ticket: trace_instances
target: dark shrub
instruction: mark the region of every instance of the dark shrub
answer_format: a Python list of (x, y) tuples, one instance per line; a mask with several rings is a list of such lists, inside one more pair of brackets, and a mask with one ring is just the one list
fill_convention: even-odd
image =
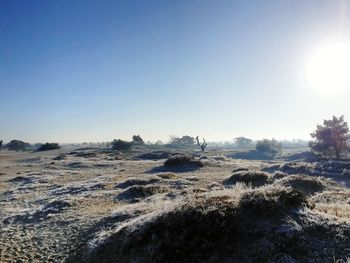
[(204, 166), (202, 162), (198, 160), (195, 160), (193, 157), (189, 156), (175, 156), (168, 158), (164, 163), (164, 165), (169, 167), (184, 166), (193, 166), (202, 167)]
[[(270, 192), (274, 189), (263, 189), (269, 192), (251, 191), (244, 196), (242, 201), (231, 201), (229, 196), (218, 196), (205, 199), (198, 198), (191, 202), (185, 203), (177, 209), (162, 214), (151, 220), (143, 220), (137, 225), (126, 227), (111, 236), (109, 240), (96, 249), (86, 262), (269, 262), (272, 257), (282, 252), (287, 252), (301, 259), (309, 248), (293, 236), (294, 241), (281, 231), (281, 224), (286, 224), (282, 219), (288, 215), (287, 211), (301, 207), (305, 201), (301, 195), (289, 189)], [(266, 214), (265, 208), (269, 211)]]
[(235, 184), (238, 182), (244, 183), (246, 184), (250, 184), (254, 187), (262, 186), (268, 182), (269, 177), (267, 173), (259, 171), (238, 171), (240, 172), (236, 172), (230, 177), (223, 182), (226, 184)]
[(253, 191), (248, 192), (243, 195), (240, 201), (240, 205), (242, 209), (246, 210), (252, 213), (263, 215), (277, 215), (282, 214), (292, 208), (299, 207), (306, 204), (306, 196), (302, 193), (291, 188), (283, 188), (276, 187), (276, 189), (271, 185), (267, 188), (263, 187), (254, 189)]
[(0, 141), (0, 148), (1, 150), (2, 146), (3, 141), (1, 139)]
[(42, 145), (36, 150), (39, 151), (46, 151), (60, 149), (60, 147), (58, 143), (46, 143)]
[(112, 141), (112, 149), (115, 150), (127, 150), (131, 149), (132, 145), (132, 142), (125, 141), (120, 139), (116, 140), (116, 139)]
[(23, 151), (30, 147), (30, 144), (19, 140), (11, 140), (13, 141), (9, 141), (11, 142), (7, 144), (7, 148), (10, 150), (19, 151)]

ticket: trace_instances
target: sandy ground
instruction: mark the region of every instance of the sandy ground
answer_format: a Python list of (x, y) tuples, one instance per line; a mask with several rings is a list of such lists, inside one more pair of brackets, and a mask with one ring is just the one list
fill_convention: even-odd
[(72, 149), (63, 149), (59, 150), (36, 153), (20, 153), (4, 151), (0, 152), (0, 226), (1, 230), (0, 243), (0, 262), (62, 262), (77, 251), (85, 247), (87, 242), (103, 229), (108, 229), (112, 214), (124, 207), (126, 208), (134, 203), (120, 197), (126, 188), (119, 184), (129, 179), (152, 180), (156, 185), (167, 189), (167, 194), (180, 194), (185, 189), (191, 188), (195, 192), (208, 190), (216, 182), (220, 183), (231, 175), (233, 170), (239, 168), (248, 168), (252, 170), (258, 170), (275, 165), (281, 165), (283, 161), (260, 161), (238, 160), (227, 158), (221, 153), (215, 152), (210, 154), (202, 161), (207, 164), (202, 168), (196, 169), (168, 170), (163, 167), (164, 159), (158, 160), (140, 160), (120, 158), (111, 153), (94, 153), (90, 155), (79, 155), (79, 151), (69, 155)]

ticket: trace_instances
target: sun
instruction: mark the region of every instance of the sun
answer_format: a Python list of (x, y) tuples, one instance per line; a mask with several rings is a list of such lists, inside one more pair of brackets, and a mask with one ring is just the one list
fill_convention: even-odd
[(328, 43), (317, 48), (312, 51), (307, 63), (306, 74), (307, 79), (312, 88), (321, 93), (331, 94), (335, 94), (350, 90), (350, 44), (343, 42), (336, 42), (332, 43)]

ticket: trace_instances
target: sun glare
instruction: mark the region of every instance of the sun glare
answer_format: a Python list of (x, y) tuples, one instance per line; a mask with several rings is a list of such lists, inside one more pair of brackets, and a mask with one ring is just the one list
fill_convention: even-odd
[(336, 42), (331, 44), (324, 45), (318, 48), (314, 49), (311, 55), (307, 64), (307, 78), (309, 83), (316, 91), (320, 93), (331, 94), (342, 92), (350, 89), (350, 44)]

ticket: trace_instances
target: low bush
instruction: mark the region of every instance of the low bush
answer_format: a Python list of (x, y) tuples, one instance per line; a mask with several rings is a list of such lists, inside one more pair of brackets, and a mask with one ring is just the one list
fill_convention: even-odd
[(115, 150), (130, 150), (132, 146), (132, 142), (125, 141), (120, 139), (116, 139), (112, 141), (112, 149)]
[(324, 191), (325, 190), (329, 190), (334, 189), (337, 187), (336, 183), (327, 180), (323, 178), (319, 177), (304, 175), (289, 175), (291, 176), (286, 176), (275, 182), (274, 185), (279, 185), (285, 187), (290, 187), (294, 189), (307, 195), (311, 195), (315, 193)]
[(20, 151), (24, 151), (28, 148), (32, 146), (28, 143), (24, 142), (20, 140), (13, 140), (11, 141), (5, 146), (9, 149), (7, 150)]
[(243, 171), (245, 170), (236, 172), (231, 176), (224, 181), (224, 184), (229, 185), (235, 184), (239, 182), (244, 183), (250, 185), (254, 187), (258, 187), (263, 185), (267, 183), (269, 178), (269, 176), (267, 173), (259, 171)]
[(350, 229), (349, 225), (330, 220), (305, 208), (306, 202), (304, 195), (290, 188), (267, 186), (251, 190), (247, 188), (242, 192), (238, 189), (216, 191), (207, 193), (202, 193), (181, 204), (176, 209), (164, 210), (157, 215), (143, 217), (139, 220), (125, 226), (111, 236), (84, 259), (84, 262), (314, 262), (316, 250), (317, 256), (323, 262), (334, 262), (334, 258), (346, 260)]
[(205, 165), (199, 160), (197, 160), (190, 156), (178, 155), (180, 156), (174, 156), (169, 158), (164, 162), (164, 166), (170, 167), (185, 166), (191, 166), (202, 167)]
[(46, 143), (42, 145), (36, 150), (39, 151), (46, 151), (60, 149), (60, 147), (58, 143)]
[(306, 204), (306, 196), (302, 193), (291, 188), (282, 187), (278, 187), (271, 185), (266, 186), (258, 188), (243, 194), (240, 203), (241, 208), (246, 210), (250, 213), (262, 215), (276, 215), (286, 213), (290, 209), (297, 207), (302, 207), (302, 205)]

